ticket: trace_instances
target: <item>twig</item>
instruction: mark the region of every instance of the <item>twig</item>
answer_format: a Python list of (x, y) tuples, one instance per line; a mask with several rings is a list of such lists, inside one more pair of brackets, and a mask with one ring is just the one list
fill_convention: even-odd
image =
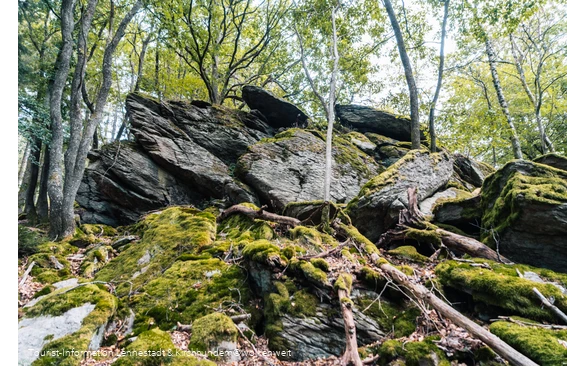
[(19, 283), (18, 288), (22, 287), (26, 281), (33, 267), (36, 263), (34, 260), (28, 267), (24, 273)]
[(540, 292), (536, 287), (533, 287), (533, 291), (538, 297), (544, 306), (545, 306), (551, 310), (555, 315), (566, 323), (568, 324), (567, 321), (567, 315), (563, 313), (560, 309), (555, 306), (544, 296)]

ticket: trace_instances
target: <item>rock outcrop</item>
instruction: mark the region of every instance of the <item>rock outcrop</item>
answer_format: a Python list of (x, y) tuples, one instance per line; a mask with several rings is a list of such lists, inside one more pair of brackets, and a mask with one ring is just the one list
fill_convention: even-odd
[(447, 183), (453, 173), (453, 160), (445, 153), (433, 153), (423, 150), (413, 150), (381, 174), (371, 180), (362, 187), (358, 196), (348, 204), (347, 211), (354, 225), (369, 239), (375, 242), (381, 234), (391, 228), (398, 222), (399, 212), (408, 205), (407, 188), (416, 186), (418, 202), (421, 202), (432, 195)]
[(487, 164), (473, 160), (460, 154), (453, 154), (453, 159), (454, 169), (460, 179), (476, 188), (481, 187), (486, 177), (495, 171), (492, 167)]
[(510, 162), (486, 179), (481, 192), (482, 224), (482, 239), (494, 248), (498, 248), (503, 255), (514, 261), (554, 270), (558, 272), (566, 272), (567, 258), (567, 171), (528, 161), (516, 160)]
[[(352, 128), (362, 133), (369, 132), (375, 133), (401, 141), (411, 141), (411, 135), (410, 118), (399, 116), (391, 113), (360, 105), (339, 105), (338, 103), (335, 107), (336, 116), (340, 119), (341, 124)], [(424, 139), (424, 135), (421, 132), (421, 139)]]
[[(264, 140), (250, 147), (249, 152), (241, 156), (235, 171), (237, 177), (254, 189), (260, 197), (261, 201), (280, 211), (288, 202), (317, 200), (323, 198), (325, 162), (325, 150), (326, 146), (323, 134), (317, 131), (312, 131), (297, 129), (290, 129), (270, 139)], [(348, 141), (336, 136), (333, 143), (333, 153), (331, 191), (331, 197), (333, 202), (347, 202), (357, 195), (362, 185), (377, 174), (378, 166), (372, 158), (361, 151)]]
[(250, 109), (259, 111), (266, 119), (267, 123), (271, 126), (278, 128), (283, 127), (307, 127), (309, 118), (303, 111), (293, 104), (287, 101), (277, 97), (268, 91), (256, 86), (244, 86), (242, 90), (242, 97)]
[(544, 155), (540, 156), (533, 160), (534, 162), (550, 166), (558, 169), (567, 170), (567, 158), (556, 153), (549, 153)]

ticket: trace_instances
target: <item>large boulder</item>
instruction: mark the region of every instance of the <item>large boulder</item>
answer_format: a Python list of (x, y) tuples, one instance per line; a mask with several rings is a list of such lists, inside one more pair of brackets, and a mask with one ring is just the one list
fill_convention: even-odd
[(242, 88), (242, 97), (250, 109), (259, 111), (266, 119), (269, 125), (279, 128), (282, 127), (307, 127), (309, 118), (303, 111), (293, 104), (287, 101), (277, 97), (268, 91), (259, 87), (247, 85)]
[[(335, 112), (342, 125), (350, 127), (362, 133), (369, 132), (377, 133), (400, 141), (411, 141), (411, 122), (409, 118), (396, 115), (391, 113), (360, 105), (338, 105), (335, 106)], [(421, 139), (425, 138), (421, 131)]]
[(466, 183), (470, 184), (474, 187), (481, 187), (486, 177), (495, 171), (495, 169), (487, 164), (473, 160), (460, 154), (453, 154), (454, 163), (454, 169), (460, 179)]
[(83, 222), (101, 223), (113, 226), (133, 223), (138, 220), (143, 213), (165, 206), (187, 204), (196, 202), (202, 199), (201, 194), (197, 193), (191, 186), (178, 180), (165, 169), (156, 164), (137, 144), (126, 141), (104, 145), (100, 151), (92, 151), (89, 164), (86, 170), (77, 194), (77, 202), (81, 208), (80, 216)]
[(494, 248), (498, 248), (501, 254), (514, 261), (554, 270), (558, 272), (566, 272), (567, 258), (567, 171), (524, 160), (513, 160), (486, 179), (483, 185), (481, 194), (482, 222), (482, 240)]
[[(264, 140), (250, 147), (248, 152), (239, 159), (235, 174), (244, 182), (253, 188), (259, 195), (261, 200), (280, 212), (288, 202), (317, 200), (323, 198), (325, 173), (325, 152), (326, 146), (323, 134), (317, 131), (310, 131), (298, 129), (290, 129), (270, 139)], [(372, 158), (361, 151), (348, 141), (336, 136), (333, 143), (333, 154), (331, 188), (331, 199), (335, 202), (347, 202), (357, 195), (361, 186), (377, 173), (378, 166)]]
[(381, 174), (371, 180), (363, 186), (358, 195), (347, 205), (347, 211), (354, 225), (369, 239), (375, 242), (381, 234), (397, 224), (400, 211), (408, 206), (407, 189), (414, 186), (417, 190), (417, 196), (419, 203), (432, 195), (447, 183), (453, 173), (453, 162), (447, 153), (433, 153), (423, 150), (413, 150)]
[(567, 158), (556, 153), (550, 153), (539, 156), (532, 161), (538, 163), (548, 165), (558, 169), (567, 170)]

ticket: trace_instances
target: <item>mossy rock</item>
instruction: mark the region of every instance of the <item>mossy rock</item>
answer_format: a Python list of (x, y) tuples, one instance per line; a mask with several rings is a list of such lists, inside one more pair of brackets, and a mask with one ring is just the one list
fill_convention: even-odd
[(39, 250), (38, 247), (40, 244), (47, 241), (47, 238), (41, 233), (35, 230), (24, 225), (18, 225), (18, 257), (20, 258), (31, 255), (35, 253)]
[[(237, 327), (229, 317), (225, 314), (216, 312), (197, 319), (192, 324), (192, 332), (189, 347), (192, 351), (207, 352), (211, 352), (211, 359), (226, 359), (223, 357), (214, 356), (214, 353), (224, 351), (233, 352), (237, 349), (238, 331)], [(234, 360), (235, 353), (227, 358)]]
[[(451, 365), (443, 351), (438, 348), (433, 342), (434, 338), (428, 337), (421, 342), (409, 342), (405, 343), (395, 340), (389, 340), (385, 342), (379, 347), (378, 352), (381, 364), (386, 364), (397, 360), (407, 366), (418, 366), (424, 364), (444, 366), (449, 366)], [(400, 365), (400, 363), (392, 363), (396, 365)]]
[(134, 366), (132, 365), (147, 366), (172, 365), (177, 366), (181, 365), (192, 366), (215, 366), (215, 363), (207, 360), (200, 360), (193, 356), (187, 354), (183, 354), (173, 343), (169, 334), (157, 328), (139, 334), (138, 338), (124, 349), (125, 353), (112, 364), (112, 366)]
[(479, 263), (487, 263), (492, 269), (473, 267), (470, 263), (451, 261), (446, 261), (436, 266), (435, 272), (442, 284), (456, 290), (468, 293), (472, 296), (474, 301), (493, 306), (509, 314), (523, 316), (535, 320), (540, 320), (552, 322), (556, 321), (556, 316), (548, 309), (542, 307), (540, 301), (531, 288), (536, 287), (546, 298), (554, 298), (554, 304), (566, 313), (567, 305), (567, 298), (556, 285), (535, 282), (518, 276), (516, 268), (522, 273), (529, 271), (536, 273), (544, 279), (566, 286), (566, 275), (553, 272), (549, 270), (536, 268), (524, 265), (507, 265), (482, 259), (475, 259)]
[[(65, 241), (60, 242), (47, 242), (37, 245), (37, 253), (29, 257), (29, 263), (36, 262), (36, 264), (31, 271), (31, 275), (35, 281), (45, 284), (50, 284), (71, 278), (73, 277), (71, 270), (69, 261), (67, 261), (66, 257), (77, 252), (78, 248)], [(54, 257), (63, 267), (62, 269), (56, 269), (50, 257)]]
[[(46, 315), (53, 316), (59, 316), (72, 309), (77, 308), (87, 303), (96, 305), (92, 311), (83, 319), (80, 329), (71, 334), (51, 341), (44, 345), (41, 354), (46, 354), (36, 360), (32, 365), (78, 365), (83, 358), (83, 351), (87, 350), (99, 329), (105, 326), (115, 313), (118, 305), (117, 299), (102, 287), (94, 284), (88, 284), (70, 290), (64, 289), (57, 290), (49, 294), (31, 307), (24, 309), (24, 317), (29, 318)], [(80, 353), (63, 354), (58, 352), (64, 349), (80, 351)]]
[(490, 324), (490, 331), (521, 353), (540, 365), (545, 366), (567, 365), (567, 349), (559, 341), (567, 341), (567, 330), (552, 330), (529, 326), (524, 326), (508, 322), (499, 321)]
[(200, 254), (203, 247), (210, 244), (215, 240), (216, 228), (215, 218), (211, 213), (188, 207), (172, 207), (157, 213), (148, 215), (141, 224), (144, 230), (140, 241), (133, 244), (96, 273), (95, 278), (101, 281), (117, 281), (121, 284), (117, 288), (118, 295), (127, 295), (130, 287), (137, 288), (141, 287), (151, 279), (159, 275), (183, 254)]
[(82, 262), (80, 268), (80, 272), (83, 277), (89, 278), (93, 278), (93, 275), (107, 263), (114, 255), (114, 251), (112, 247), (107, 245), (101, 245), (89, 251)]
[(532, 160), (535, 161), (534, 162), (550, 166), (554, 168), (561, 169), (567, 171), (567, 158), (557, 153), (549, 153), (540, 156)]
[(316, 229), (311, 227), (297, 226), (289, 231), (290, 237), (296, 245), (306, 248), (310, 254), (315, 254), (323, 251), (328, 247), (334, 247), (338, 245), (338, 242), (332, 237), (329, 234), (323, 233)]
[(242, 255), (249, 260), (270, 266), (285, 266), (287, 262), (288, 262), (286, 258), (281, 252), (280, 248), (271, 242), (267, 240), (257, 240), (245, 246), (242, 252)]
[(161, 276), (154, 278), (145, 285), (141, 293), (131, 297), (130, 306), (136, 312), (135, 335), (147, 329), (151, 321), (164, 331), (170, 329), (178, 323), (188, 324), (201, 317), (210, 313), (212, 309), (226, 303), (235, 302), (247, 304), (251, 296), (248, 286), (246, 273), (239, 267), (234, 265), (229, 265), (217, 258), (184, 261), (177, 261)]
[[(429, 261), (429, 258), (419, 253), (414, 246), (402, 246), (395, 249), (388, 251), (387, 254), (393, 257), (404, 259), (414, 262), (419, 263), (425, 263)], [(421, 235), (412, 237), (414, 239), (415, 237), (420, 240), (431, 240), (435, 237), (431, 235), (427, 236), (432, 239), (427, 239), (426, 235), (419, 234)], [(416, 230), (418, 235), (418, 232), (431, 233), (431, 231), (425, 231), (421, 230), (411, 229), (412, 230)], [(407, 237), (409, 237), (407, 232)]]
[(482, 227), (486, 229), (481, 232), (481, 240), (493, 248), (498, 247), (501, 254), (513, 261), (551, 269), (560, 272), (566, 272), (567, 234), (567, 172), (545, 165), (522, 160), (513, 160), (485, 179), (481, 193)]
[[(273, 227), (275, 224), (264, 220), (256, 219), (252, 219), (242, 214), (234, 214), (221, 222), (217, 229), (218, 234), (218, 238), (234, 241), (235, 243), (248, 242), (261, 239), (270, 240), (276, 237)], [(243, 203), (244, 206), (257, 210), (259, 208), (252, 204), (248, 203)]]
[[(412, 306), (401, 300), (395, 301), (388, 301), (386, 297), (377, 301), (375, 297), (364, 295), (354, 297), (355, 308), (378, 323), (380, 330), (388, 334), (391, 334), (393, 338), (408, 337), (416, 330), (417, 318), (420, 314), (420, 310), (416, 307)], [(387, 298), (398, 299), (403, 298), (391, 296)]]

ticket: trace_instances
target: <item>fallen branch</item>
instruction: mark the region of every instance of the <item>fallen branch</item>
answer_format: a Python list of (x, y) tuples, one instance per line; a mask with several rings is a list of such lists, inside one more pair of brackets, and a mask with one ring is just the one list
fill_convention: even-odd
[(313, 255), (309, 255), (298, 257), (299, 260), (309, 260), (315, 258), (322, 258), (327, 257), (341, 251), (342, 248), (349, 244), (349, 239), (342, 243), (341, 243), (336, 247), (327, 251), (317, 254)]
[(22, 287), (26, 281), (33, 267), (36, 263), (34, 260), (27, 268), (22, 277), (20, 282), (19, 283), (18, 288)]
[(391, 229), (381, 235), (375, 246), (380, 246), (388, 244), (394, 241), (408, 239), (408, 230), (411, 229), (423, 230), (435, 233), (444, 245), (451, 250), (465, 253), (475, 257), (484, 258), (498, 262), (509, 263), (513, 263), (486, 245), (472, 238), (457, 234), (451, 232), (437, 227), (424, 220), (423, 216), (419, 211), (417, 202), (416, 189), (411, 187), (407, 189), (408, 201), (408, 207), (400, 211), (399, 218), (399, 222), (397, 226), (400, 230)]
[(355, 321), (354, 323), (352, 308), (352, 302), (349, 296), (351, 292), (352, 280), (351, 274), (347, 273), (342, 273), (339, 276), (335, 284), (335, 289), (337, 290), (345, 326), (346, 346), (345, 351), (340, 360), (340, 364), (345, 365), (362, 366), (362, 362), (359, 355), (357, 342)]
[(563, 313), (560, 309), (555, 306), (544, 296), (540, 292), (536, 287), (533, 287), (533, 291), (537, 296), (539, 298), (543, 305), (550, 309), (558, 318), (562, 320), (567, 324), (568, 324), (567, 319), (567, 315)]
[(284, 216), (279, 215), (265, 211), (264, 210), (266, 206), (264, 206), (258, 210), (253, 209), (242, 205), (234, 205), (229, 208), (221, 213), (217, 218), (217, 222), (220, 222), (226, 219), (230, 216), (236, 214), (242, 214), (249, 217), (253, 219), (260, 219), (274, 222), (295, 227), (301, 225), (301, 221), (295, 218)]
[[(498, 337), (479, 325), (467, 318), (442, 300), (425, 287), (415, 282), (402, 272), (388, 263), (387, 261), (380, 257), (377, 247), (365, 238), (361, 238), (363, 250), (369, 254), (370, 260), (390, 276), (396, 283), (410, 291), (415, 298), (425, 302), (431, 306), (444, 317), (449, 319), (483, 342), (504, 359), (508, 360), (511, 364), (521, 366), (536, 366), (538, 365), (517, 351)], [(350, 233), (346, 231), (343, 225), (335, 225), (337, 230), (343, 230), (346, 237), (351, 237)]]

